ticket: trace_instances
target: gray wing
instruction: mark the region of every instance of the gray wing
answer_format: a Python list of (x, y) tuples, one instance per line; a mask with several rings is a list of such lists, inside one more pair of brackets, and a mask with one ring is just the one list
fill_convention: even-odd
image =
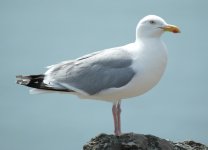
[(86, 55), (75, 60), (59, 64), (51, 68), (46, 75), (51, 78), (55, 82), (62, 86), (66, 86), (75, 88), (91, 95), (98, 93), (103, 90), (110, 88), (117, 88), (121, 87), (125, 85), (132, 79), (135, 74), (134, 70), (129, 66), (132, 64), (132, 60), (130, 54), (120, 48), (111, 49), (102, 51)]

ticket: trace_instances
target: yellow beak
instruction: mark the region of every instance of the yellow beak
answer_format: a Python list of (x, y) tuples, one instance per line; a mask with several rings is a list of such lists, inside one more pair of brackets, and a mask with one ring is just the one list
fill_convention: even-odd
[(177, 26), (173, 25), (167, 25), (163, 27), (160, 27), (165, 31), (173, 32), (174, 33), (180, 33), (181, 32), (179, 28)]

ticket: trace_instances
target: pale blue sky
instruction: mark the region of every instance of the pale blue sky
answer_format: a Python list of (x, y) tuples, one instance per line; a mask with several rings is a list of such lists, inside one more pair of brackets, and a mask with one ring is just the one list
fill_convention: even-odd
[(82, 55), (107, 48), (123, 45), (134, 41), (137, 22), (143, 17), (150, 14), (158, 15), (164, 18), (168, 23), (178, 25), (183, 33), (179, 34), (164, 33), (163, 39), (166, 43), (169, 50), (169, 60), (166, 72), (161, 81), (154, 89), (142, 96), (123, 101), (122, 104), (122, 126), (123, 132), (134, 132), (144, 134), (152, 134), (167, 139), (175, 141), (180, 141), (192, 139), (203, 143), (208, 144), (208, 54), (207, 27), (208, 23), (207, 10), (208, 1), (204, 0), (199, 1), (191, 0), (175, 1), (169, 2), (164, 0), (158, 1), (135, 0), (127, 1), (95, 0), (87, 1), (75, 0), (77, 1), (63, 0), (0, 0), (0, 65), (1, 69), (0, 88), (0, 149), (5, 150), (67, 150), (72, 149), (76, 150), (81, 149), (83, 145), (93, 137), (100, 133), (113, 133), (113, 121), (111, 111), (111, 104), (97, 101), (81, 100), (74, 96), (57, 94), (35, 95), (29, 95), (28, 88), (16, 85), (15, 82), (15, 75), (22, 74), (37, 74), (45, 71), (45, 66), (69, 59), (73, 59)]

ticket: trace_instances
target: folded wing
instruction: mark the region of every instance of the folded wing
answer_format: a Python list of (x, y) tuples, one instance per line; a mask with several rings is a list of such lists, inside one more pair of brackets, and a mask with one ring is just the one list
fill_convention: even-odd
[(130, 54), (126, 51), (121, 48), (112, 49), (101, 51), (87, 55), (72, 61), (68, 61), (58, 64), (51, 66), (47, 72), (45, 73), (45, 77), (43, 82), (50, 87), (56, 86), (72, 90), (76, 92), (81, 92), (89, 95), (93, 95), (98, 93), (103, 90), (111, 88), (117, 88), (121, 87), (125, 85), (134, 77), (135, 73), (131, 66), (133, 60)]

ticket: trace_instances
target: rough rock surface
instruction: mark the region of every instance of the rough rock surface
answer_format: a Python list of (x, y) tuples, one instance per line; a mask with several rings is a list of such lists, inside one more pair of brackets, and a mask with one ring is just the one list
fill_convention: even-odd
[(176, 143), (151, 135), (147, 135), (131, 133), (126, 133), (128, 134), (123, 134), (120, 136), (109, 135), (105, 134), (101, 134), (90, 140), (87, 144), (83, 146), (83, 150), (208, 150), (208, 147), (202, 144), (194, 142), (195, 141), (188, 141)]

